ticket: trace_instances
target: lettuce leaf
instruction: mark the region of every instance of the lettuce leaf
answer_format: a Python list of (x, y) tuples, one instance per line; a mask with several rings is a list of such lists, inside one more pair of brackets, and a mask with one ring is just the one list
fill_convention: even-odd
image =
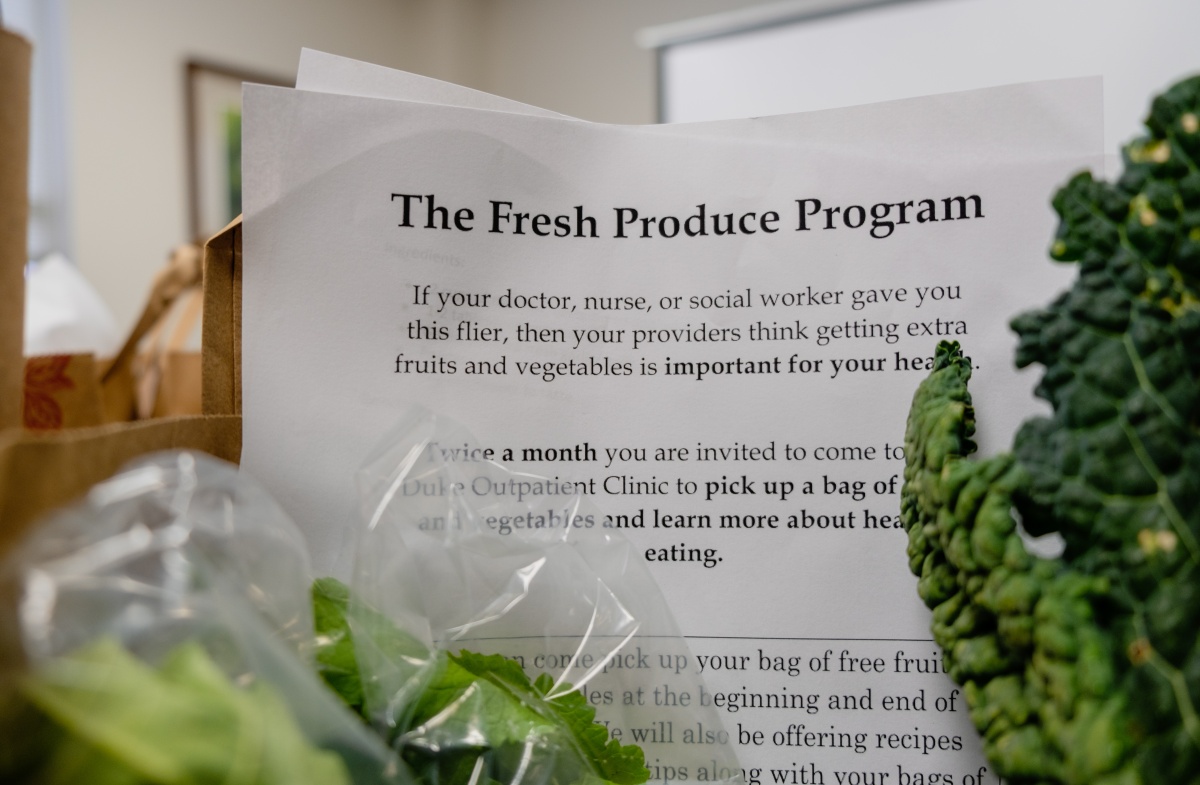
[(42, 778), (47, 784), (84, 782), (121, 785), (138, 783), (252, 785), (348, 785), (349, 779), (339, 756), (314, 748), (296, 727), (285, 704), (273, 690), (260, 682), (243, 690), (234, 686), (197, 643), (180, 645), (156, 670), (131, 655), (115, 640), (105, 638), (44, 665), (21, 683), (22, 696), (60, 726), (62, 734)]

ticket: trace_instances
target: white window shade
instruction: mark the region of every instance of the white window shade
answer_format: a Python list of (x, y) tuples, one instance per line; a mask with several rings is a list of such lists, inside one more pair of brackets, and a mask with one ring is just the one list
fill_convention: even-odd
[(1195, 0), (867, 0), (806, 0), (783, 3), (642, 31), (641, 42), (660, 51), (660, 119), (667, 122), (720, 119), (812, 110), (1051, 78), (1100, 75), (1105, 79), (1105, 132), (1109, 150), (1138, 133), (1151, 96), (1182, 76), (1200, 72), (1200, 51), (1195, 42), (1200, 25), (1200, 3)]
[(67, 132), (66, 55), (64, 10), (62, 0), (2, 0), (3, 25), (33, 41), (33, 52), (30, 117), (29, 214), (28, 250), (30, 259), (39, 259), (53, 252), (72, 258), (69, 206), (69, 172)]

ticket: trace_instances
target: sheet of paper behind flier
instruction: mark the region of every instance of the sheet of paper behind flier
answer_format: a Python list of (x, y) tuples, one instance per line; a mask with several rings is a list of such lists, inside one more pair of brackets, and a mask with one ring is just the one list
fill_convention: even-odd
[[(245, 468), (270, 486), (309, 535), (320, 566), (331, 564), (352, 499), (353, 470), (402, 406), (416, 402), (460, 420), (496, 450), (587, 445), (596, 460), (529, 465), (543, 475), (594, 481), (596, 499), (609, 514), (643, 519), (628, 535), (655, 559), (711, 553), (712, 561), (666, 561), (652, 566), (698, 656), (729, 655), (730, 670), (705, 670), (715, 692), (815, 694), (814, 711), (745, 710), (726, 716), (744, 765), (765, 781), (838, 781), (837, 772), (882, 771), (894, 783), (914, 774), (944, 773), (962, 783), (982, 765), (961, 697), (944, 677), (924, 675), (935, 659), (924, 612), (907, 571), (902, 531), (883, 527), (896, 515), (900, 445), (909, 397), (924, 371), (899, 369), (931, 354), (938, 330), (954, 333), (980, 365), (973, 381), (985, 444), (998, 450), (1018, 421), (1032, 411), (1032, 377), (1011, 371), (1010, 315), (1051, 298), (1066, 279), (1044, 256), (1055, 223), (1046, 203), (1056, 184), (1100, 155), (1099, 83), (1074, 79), (795, 116), (677, 127), (622, 128), (523, 114), (255, 87), (246, 91), (244, 356)], [(703, 203), (710, 216), (755, 213), (752, 234), (641, 238), (640, 222), (616, 237), (616, 207), (684, 222)], [(594, 217), (597, 237), (516, 235), (513, 218), (492, 227), (494, 202), (502, 212)], [(912, 201), (907, 225), (850, 228), (839, 213), (816, 213), (799, 232), (800, 199), (859, 215), (852, 207)], [(983, 217), (918, 224), (912, 219), (921, 200), (979, 195)], [(531, 376), (526, 363), (573, 360), (601, 368), (628, 362), (629, 375)], [(401, 227), (403, 198), (391, 194), (433, 195), (453, 228), (425, 229), (425, 203), (410, 199), (412, 227)], [(504, 308), (501, 295), (569, 297), (574, 310)], [(644, 297), (649, 310), (613, 312), (587, 309), (585, 297)], [(757, 460), (699, 460), (701, 447), (762, 449)], [(633, 347), (634, 331), (698, 330), (709, 340), (683, 342), (664, 332)], [(710, 516), (711, 528), (655, 528), (667, 516)], [(864, 734), (862, 747), (818, 745), (817, 732)], [(760, 327), (804, 331), (798, 340), (753, 340)], [(443, 373), (396, 373), (405, 360), (438, 361)], [(440, 305), (451, 295), (488, 295), (486, 307)], [(752, 516), (753, 528), (720, 529), (720, 515)], [(500, 328), (501, 343), (469, 340), (477, 327)], [(467, 362), (502, 363), (503, 373), (467, 374)], [(819, 448), (856, 452), (860, 460), (821, 460)], [(700, 363), (734, 362), (733, 374), (700, 373)], [(747, 367), (762, 361), (779, 372), (736, 374), (738, 359)], [(531, 341), (531, 331), (562, 330), (562, 342)], [(910, 698), (907, 711), (884, 707), (889, 695)], [(780, 216), (769, 234), (758, 221), (771, 210)], [(854, 337), (894, 326), (896, 337)], [(843, 709), (847, 695), (871, 708)], [(932, 738), (934, 750), (909, 749)]]

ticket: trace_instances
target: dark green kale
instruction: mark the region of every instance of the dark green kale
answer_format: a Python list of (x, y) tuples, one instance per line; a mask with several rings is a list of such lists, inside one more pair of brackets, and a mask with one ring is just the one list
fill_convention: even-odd
[[(639, 785), (649, 778), (642, 749), (610, 739), (606, 726), (595, 722), (595, 710), (578, 690), (558, 685), (545, 673), (532, 682), (518, 663), (499, 655), (432, 651), (377, 612), (352, 601), (346, 586), (328, 577), (314, 582), (313, 595), (318, 669), (328, 685), (387, 738), (424, 784), (437, 785), (531, 782), (559, 785), (608, 782), (617, 785)], [(402, 685), (408, 699), (401, 702), (384, 693), (368, 699), (379, 687), (361, 663), (356, 647), (383, 668), (396, 669), (387, 683)], [(387, 707), (374, 716), (370, 707)]]
[[(1147, 136), (1126, 147), (1124, 175), (1111, 185), (1080, 173), (1052, 201), (1061, 221), (1051, 256), (1080, 266), (1075, 286), (1044, 309), (1019, 316), (1011, 323), (1020, 339), (1016, 365), (1045, 367), (1037, 392), (1053, 406), (1053, 415), (1026, 421), (1015, 438), (1012, 454), (971, 461), (974, 414), (967, 386), (972, 366), (956, 344), (939, 345), (933, 373), (917, 390), (908, 422), (902, 515), (909, 534), (909, 557), (923, 599), (933, 610), (933, 631), (951, 676), (962, 684), (990, 761), (1008, 782), (1116, 785), (1193, 783), (1200, 771), (1200, 573), (1200, 138), (1200, 78), (1179, 83), (1152, 103)], [(1032, 536), (1058, 533), (1066, 544), (1060, 558), (1038, 558), (1028, 551), (1017, 522)]]

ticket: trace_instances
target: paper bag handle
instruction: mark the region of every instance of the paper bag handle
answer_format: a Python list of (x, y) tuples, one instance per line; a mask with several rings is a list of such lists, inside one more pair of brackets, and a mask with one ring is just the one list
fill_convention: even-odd
[(141, 341), (159, 322), (173, 303), (183, 292), (200, 285), (202, 274), (202, 250), (194, 245), (185, 245), (175, 249), (165, 268), (158, 273), (153, 281), (148, 301), (130, 335), (101, 379), (102, 384), (108, 381), (131, 363)]

